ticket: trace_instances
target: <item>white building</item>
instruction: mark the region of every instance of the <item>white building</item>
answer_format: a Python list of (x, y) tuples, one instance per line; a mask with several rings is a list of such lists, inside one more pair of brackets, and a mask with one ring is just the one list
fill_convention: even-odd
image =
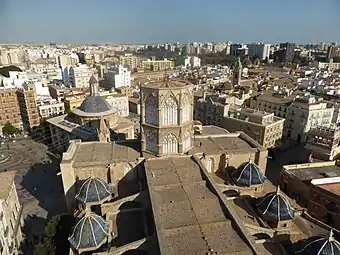
[(103, 75), (105, 83), (108, 88), (131, 87), (131, 72), (126, 68), (121, 65), (117, 66), (119, 67), (114, 68), (110, 68), (107, 73), (103, 73), (105, 74)]
[(88, 66), (84, 64), (79, 64), (81, 65), (67, 67), (64, 69), (63, 76), (63, 81), (65, 85), (69, 87), (82, 88), (88, 87), (89, 81), (93, 74), (95, 73)]
[(193, 56), (188, 56), (188, 57), (184, 59), (184, 66), (188, 68), (189, 67), (193, 68), (196, 67), (200, 67), (201, 65), (201, 59), (199, 57)]
[(293, 102), (287, 109), (287, 115), (285, 125), (285, 132), (286, 137), (298, 140), (299, 141), (305, 141), (306, 137), (306, 133), (312, 128), (319, 126), (329, 126), (332, 121), (333, 113), (335, 109), (320, 98), (318, 98), (308, 93), (305, 94), (296, 96)]
[(317, 62), (317, 68), (322, 69), (329, 69), (327, 70), (334, 72), (332, 71), (340, 70), (340, 63), (337, 63), (333, 62), (333, 59), (330, 59), (329, 62)]
[(1, 254), (8, 255), (15, 255), (20, 254), (19, 251), (20, 243), (22, 242), (23, 238), (21, 230), (21, 227), (23, 227), (22, 210), (22, 206), (20, 205), (14, 181), (15, 171), (9, 171), (0, 173), (1, 195), (0, 193), (0, 249)]
[(60, 102), (54, 99), (48, 99), (50, 100), (39, 101), (37, 102), (38, 110), (39, 114), (41, 118), (48, 118), (46, 119), (53, 117), (64, 114), (65, 112), (65, 107), (63, 102)]
[(104, 92), (100, 92), (100, 95), (105, 98), (105, 99), (113, 108), (117, 109), (117, 114), (120, 116), (128, 116), (129, 114), (129, 100), (128, 96), (118, 93), (114, 92), (102, 91)]
[(267, 58), (269, 59), (271, 45), (270, 44), (258, 43), (253, 43), (248, 45), (248, 55), (251, 57), (255, 57), (255, 56), (261, 60), (265, 60)]

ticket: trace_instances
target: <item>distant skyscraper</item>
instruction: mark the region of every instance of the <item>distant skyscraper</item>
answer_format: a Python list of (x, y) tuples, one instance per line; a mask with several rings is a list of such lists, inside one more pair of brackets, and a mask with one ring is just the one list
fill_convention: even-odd
[(248, 53), (249, 57), (253, 58), (257, 58), (260, 60), (264, 60), (267, 58), (269, 58), (270, 53), (270, 49), (271, 45), (270, 44), (258, 43), (253, 43), (248, 45)]

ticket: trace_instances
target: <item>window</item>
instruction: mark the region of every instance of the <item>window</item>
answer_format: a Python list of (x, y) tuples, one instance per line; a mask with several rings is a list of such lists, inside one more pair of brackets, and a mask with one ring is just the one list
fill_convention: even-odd
[(183, 123), (190, 120), (191, 108), (191, 106), (187, 97), (185, 97), (183, 98), (182, 111), (182, 121)]
[(146, 113), (145, 118), (146, 123), (156, 125), (157, 123), (157, 108), (156, 99), (153, 95), (149, 95), (146, 100), (146, 109), (145, 107)]
[(164, 102), (163, 109), (163, 124), (166, 125), (177, 125), (178, 123), (178, 108), (176, 100), (171, 96)]
[(164, 138), (163, 143), (163, 154), (167, 154), (176, 153), (178, 152), (178, 141), (175, 135), (171, 134), (169, 134)]
[(183, 140), (183, 151), (188, 151), (186, 150), (190, 149), (191, 145), (191, 136), (190, 132), (188, 132), (184, 135)]
[(146, 149), (149, 151), (153, 152), (157, 152), (156, 146), (157, 148), (157, 143), (156, 136), (152, 134), (148, 134), (147, 136), (146, 143)]

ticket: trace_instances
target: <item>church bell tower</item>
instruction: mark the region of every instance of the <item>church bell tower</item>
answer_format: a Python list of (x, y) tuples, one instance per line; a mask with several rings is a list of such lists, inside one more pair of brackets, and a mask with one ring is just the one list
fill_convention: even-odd
[(182, 155), (191, 149), (193, 145), (193, 85), (176, 79), (166, 77), (162, 80), (154, 81), (149, 81), (141, 86), (141, 140), (142, 152), (150, 153), (157, 156), (172, 155)]

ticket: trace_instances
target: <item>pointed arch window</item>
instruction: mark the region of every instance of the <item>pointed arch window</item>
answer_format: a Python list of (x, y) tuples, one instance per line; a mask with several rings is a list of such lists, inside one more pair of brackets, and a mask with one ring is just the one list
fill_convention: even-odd
[(148, 134), (146, 138), (147, 138), (146, 141), (146, 148), (148, 151), (156, 153), (157, 151), (157, 139), (155, 135), (153, 134)]
[(157, 105), (155, 96), (151, 94), (151, 95), (148, 96), (146, 100), (145, 115), (145, 119), (146, 123), (154, 125), (158, 124), (157, 123)]
[(191, 134), (190, 132), (186, 132), (183, 138), (183, 151), (187, 151), (188, 150), (191, 148)]
[(171, 97), (167, 98), (163, 105), (163, 124), (166, 125), (177, 125), (178, 123), (178, 106), (176, 101), (174, 97), (170, 96)]
[(190, 120), (191, 112), (192, 112), (190, 103), (187, 97), (184, 97), (182, 103), (183, 101), (182, 108), (182, 123), (183, 123)]
[(175, 135), (170, 133), (163, 139), (163, 154), (167, 154), (176, 153), (178, 152), (178, 140)]

